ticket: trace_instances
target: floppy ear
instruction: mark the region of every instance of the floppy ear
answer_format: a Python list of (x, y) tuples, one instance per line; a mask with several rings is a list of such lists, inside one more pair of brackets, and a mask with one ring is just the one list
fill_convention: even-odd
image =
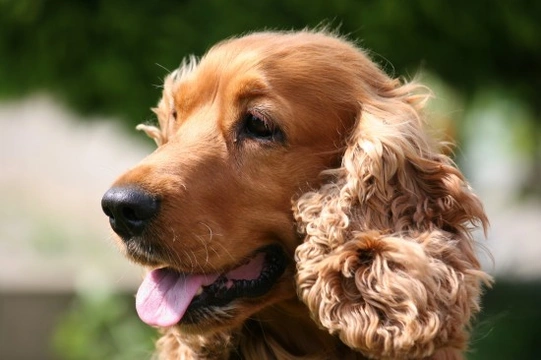
[(463, 176), (448, 157), (432, 149), (423, 133), (420, 109), (429, 96), (415, 95), (422, 87), (412, 83), (403, 85), (392, 82), (393, 86), (364, 103), (348, 142), (340, 168), (327, 171), (324, 175), (328, 181), (316, 191), (303, 194), (294, 205), (294, 214), (305, 241), (296, 249), (298, 295), (311, 311), (314, 320), (349, 346), (369, 357), (396, 359), (425, 358), (441, 348), (465, 349), (470, 318), (478, 311), (482, 282), (489, 283), (491, 278), (482, 271), (475, 254), (471, 231), (473, 226), (482, 225), (485, 230), (488, 222), (479, 199), (472, 193)]

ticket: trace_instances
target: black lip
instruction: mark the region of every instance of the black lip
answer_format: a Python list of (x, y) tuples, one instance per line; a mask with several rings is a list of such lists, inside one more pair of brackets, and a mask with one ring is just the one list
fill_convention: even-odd
[(239, 298), (256, 298), (266, 294), (283, 274), (287, 266), (286, 255), (280, 246), (274, 245), (270, 245), (257, 251), (254, 255), (261, 252), (265, 252), (265, 262), (263, 271), (257, 279), (251, 280), (233, 280), (233, 285), (229, 289), (225, 286), (227, 279), (223, 276), (219, 278), (212, 284), (203, 288), (203, 292), (194, 298), (188, 308), (181, 322), (187, 324), (196, 323), (199, 317), (197, 314), (202, 312), (202, 310), (213, 307), (222, 307)]

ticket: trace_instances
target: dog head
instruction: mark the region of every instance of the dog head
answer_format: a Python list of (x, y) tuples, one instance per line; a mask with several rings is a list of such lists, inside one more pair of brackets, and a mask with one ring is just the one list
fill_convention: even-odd
[(160, 126), (139, 126), (159, 144), (156, 151), (120, 177), (101, 201), (126, 255), (150, 270), (137, 295), (137, 308), (142, 319), (152, 325), (177, 328), (194, 334), (235, 328), (260, 310), (296, 296), (305, 302), (317, 324), (340, 337), (346, 345), (374, 357), (427, 356), (440, 346), (464, 347), (465, 329), (473, 312), (477, 312), (480, 281), (486, 278), (475, 258), (469, 224), (487, 224), (482, 207), (450, 160), (432, 149), (423, 134), (420, 110), (427, 97), (420, 86), (391, 79), (354, 45), (332, 34), (305, 31), (290, 33), (258, 33), (222, 42), (200, 59), (190, 58), (165, 79), (162, 99), (155, 110)]

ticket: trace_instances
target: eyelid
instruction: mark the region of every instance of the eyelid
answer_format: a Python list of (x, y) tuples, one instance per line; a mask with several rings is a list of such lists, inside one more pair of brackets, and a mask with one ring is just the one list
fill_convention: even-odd
[[(262, 121), (265, 125), (269, 131), (273, 133), (272, 137), (268, 140), (272, 143), (280, 143), (285, 144), (286, 136), (283, 130), (270, 114), (268, 110), (263, 107), (249, 107), (245, 112), (243, 116), (243, 120), (247, 114), (248, 115), (256, 117)], [(259, 141), (266, 141), (263, 139), (259, 139)]]
[(269, 111), (266, 107), (262, 106), (252, 106), (254, 107), (250, 107), (245, 111), (248, 113), (254, 116), (258, 117), (266, 123), (268, 124), (272, 124), (273, 127), (278, 127), (276, 122), (274, 121), (274, 117), (270, 115)]
[(268, 126), (273, 128), (276, 127), (276, 126), (273, 121), (269, 120), (268, 116), (263, 112), (258, 110), (259, 109), (249, 109), (247, 112), (247, 114), (249, 114), (260, 119), (261, 120)]

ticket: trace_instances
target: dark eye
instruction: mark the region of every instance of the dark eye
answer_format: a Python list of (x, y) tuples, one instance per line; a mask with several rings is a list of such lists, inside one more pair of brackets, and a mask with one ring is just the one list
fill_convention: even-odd
[(247, 113), (244, 119), (244, 128), (248, 136), (254, 137), (267, 140), (272, 140), (277, 133), (277, 129), (270, 123), (264, 119), (260, 116), (255, 114)]

